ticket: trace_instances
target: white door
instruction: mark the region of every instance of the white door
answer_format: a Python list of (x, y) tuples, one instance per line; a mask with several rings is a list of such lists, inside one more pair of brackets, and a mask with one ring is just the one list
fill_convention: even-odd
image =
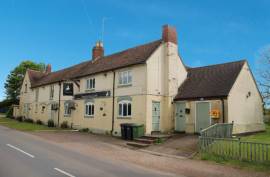
[(185, 103), (175, 103), (175, 131), (180, 132), (185, 132), (186, 124), (185, 108)]
[(210, 103), (208, 102), (198, 102), (196, 105), (196, 132), (198, 133), (202, 130), (210, 126), (211, 121), (209, 111), (210, 113)]
[(152, 102), (152, 131), (159, 131), (160, 129), (160, 102)]

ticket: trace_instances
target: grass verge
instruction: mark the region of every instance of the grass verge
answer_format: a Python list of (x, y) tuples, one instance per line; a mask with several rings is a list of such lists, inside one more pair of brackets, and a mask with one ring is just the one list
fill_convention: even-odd
[(32, 131), (49, 130), (62, 130), (56, 127), (48, 127), (45, 125), (40, 125), (32, 123), (23, 122), (19, 122), (13, 119), (0, 117), (0, 125), (8, 127), (14, 129), (22, 131)]
[(266, 124), (266, 130), (265, 132), (257, 133), (252, 135), (246, 136), (241, 137), (241, 140), (244, 141), (255, 142), (262, 143), (266, 143), (270, 144), (270, 124)]
[(210, 161), (215, 162), (217, 163), (231, 166), (243, 169), (246, 169), (258, 171), (265, 172), (270, 174), (270, 162), (259, 163), (257, 162), (252, 162), (244, 161), (234, 160), (222, 157), (215, 155), (203, 153), (204, 154), (198, 154), (196, 158), (198, 159)]
[[(270, 174), (270, 162), (266, 162), (262, 163), (258, 162), (242, 161), (238, 160), (234, 160), (227, 157), (224, 157), (213, 154), (207, 153), (200, 153), (194, 158), (196, 159), (205, 160), (215, 162), (221, 164), (227, 165), (239, 168), (248, 169), (258, 171), (262, 171)], [(265, 132), (257, 133), (252, 135), (246, 136), (241, 137), (241, 141), (251, 142), (260, 143), (265, 143), (270, 144), (270, 125), (266, 123), (266, 130)], [(238, 148), (236, 147), (238, 146), (233, 146), (225, 144), (228, 142), (224, 141), (222, 145), (222, 146), (220, 146), (217, 142), (214, 147), (216, 146), (223, 147), (223, 145), (224, 149), (234, 147)], [(245, 150), (250, 151), (248, 148)], [(246, 151), (242, 153), (246, 154)]]

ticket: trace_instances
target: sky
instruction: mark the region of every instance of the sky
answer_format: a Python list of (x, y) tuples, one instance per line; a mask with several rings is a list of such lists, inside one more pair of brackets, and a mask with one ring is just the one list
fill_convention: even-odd
[[(90, 59), (92, 48), (96, 41), (103, 39), (106, 55), (161, 38), (162, 26), (168, 24), (176, 27), (178, 34), (179, 53), (185, 64), (189, 66), (194, 67), (233, 61), (243, 59), (247, 59), (254, 73), (256, 73), (257, 67), (258, 53), (264, 48), (270, 45), (270, 15), (269, 10), (270, 0), (206, 0), (202, 1), (198, 0), (104, 0), (35, 0), (0, 0), (0, 59), (1, 63), (0, 76), (0, 100), (5, 98), (4, 84), (8, 73), (23, 60), (30, 60), (52, 65), (52, 70), (55, 71)], [(102, 26), (104, 20), (104, 31)]]

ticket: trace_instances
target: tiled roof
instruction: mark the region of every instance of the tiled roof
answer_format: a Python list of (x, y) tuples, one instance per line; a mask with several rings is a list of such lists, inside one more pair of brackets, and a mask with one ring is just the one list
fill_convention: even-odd
[(36, 87), (49, 84), (54, 83), (65, 80), (73, 79), (93, 74), (112, 70), (116, 69), (130, 66), (138, 64), (145, 63), (150, 56), (158, 47), (162, 42), (162, 40), (159, 40), (152, 42), (132, 48), (110, 55), (97, 59), (94, 61), (90, 60), (68, 68), (47, 74), (35, 71), (36, 72), (30, 71), (29, 76), (30, 74), (31, 87)]
[(194, 100), (202, 98), (222, 98), (227, 97), (235, 81), (243, 66), (246, 61), (242, 60), (240, 61), (232, 62), (228, 63), (213, 65), (201, 67), (193, 68), (188, 68), (188, 74), (187, 78), (182, 85), (178, 88), (178, 94), (176, 95), (174, 100)]

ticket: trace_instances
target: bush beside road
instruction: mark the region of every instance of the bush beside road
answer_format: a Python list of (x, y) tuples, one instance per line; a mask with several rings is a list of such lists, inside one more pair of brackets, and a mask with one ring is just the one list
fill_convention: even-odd
[(2, 116), (0, 116), (0, 125), (5, 126), (9, 128), (10, 128), (22, 131), (32, 131), (49, 130), (62, 130), (56, 127), (47, 127), (46, 125), (42, 125), (28, 122), (20, 122), (16, 120), (8, 118), (6, 118)]

